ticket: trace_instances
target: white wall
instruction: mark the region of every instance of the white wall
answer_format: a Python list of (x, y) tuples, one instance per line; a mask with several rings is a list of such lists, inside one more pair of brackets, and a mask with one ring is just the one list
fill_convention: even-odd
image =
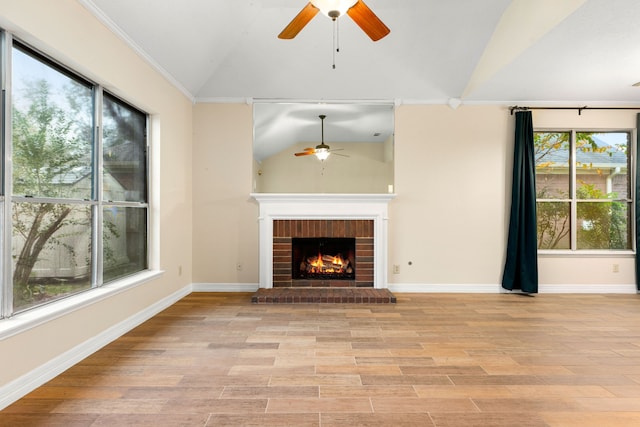
[[(1, 367), (0, 372), (0, 388), (9, 384), (146, 309), (189, 286), (191, 282), (192, 190), (191, 174), (192, 154), (192, 102), (155, 71), (76, 1), (24, 0), (0, 0), (0, 26), (56, 59), (106, 87), (110, 91), (151, 114), (151, 155), (156, 161), (151, 165), (156, 178), (152, 183), (154, 219), (160, 251), (155, 247), (154, 268), (165, 271), (160, 277), (118, 294), (103, 299), (84, 308), (51, 320), (41, 325), (0, 340)], [(4, 325), (16, 319), (0, 321)], [(178, 273), (178, 266), (182, 266), (182, 275)]]
[[(455, 110), (446, 106), (400, 105), (395, 112), (395, 198), (389, 205), (389, 283), (392, 288), (404, 291), (499, 291), (505, 257), (510, 199), (513, 147), (514, 119), (506, 106), (462, 106)], [(251, 108), (244, 105), (215, 105), (199, 104), (195, 106), (194, 208), (194, 281), (207, 284), (258, 283), (258, 241), (257, 226), (258, 206), (248, 198), (252, 188), (251, 131)], [(580, 292), (620, 290), (619, 284), (631, 290), (634, 283), (633, 258), (628, 256), (602, 257), (541, 257), (539, 261), (540, 291), (545, 292), (573, 291)], [(576, 111), (534, 111), (534, 127), (567, 126), (628, 129), (635, 126), (635, 112), (591, 111), (578, 116)], [(236, 262), (244, 262), (243, 272), (235, 269)], [(619, 273), (612, 273), (612, 263), (619, 264)], [(393, 274), (393, 264), (400, 265), (400, 274)]]
[(390, 264), (400, 265), (400, 273), (389, 276), (390, 283), (401, 284), (457, 285), (466, 284), (498, 284), (501, 278), (506, 238), (505, 218), (507, 214), (506, 195), (508, 170), (512, 161), (510, 157), (512, 125), (503, 107), (460, 107), (456, 111), (446, 106), (399, 106), (396, 113), (395, 178), (397, 198), (391, 203), (389, 225), (390, 246), (389, 250)]
[[(193, 172), (194, 211), (193, 216), (194, 225), (193, 248), (194, 283), (214, 283), (219, 284), (258, 283), (258, 206), (251, 198), (253, 157), (252, 152), (252, 106), (245, 104), (195, 104), (194, 109), (194, 152), (192, 168)], [(236, 268), (239, 262), (242, 269)]]

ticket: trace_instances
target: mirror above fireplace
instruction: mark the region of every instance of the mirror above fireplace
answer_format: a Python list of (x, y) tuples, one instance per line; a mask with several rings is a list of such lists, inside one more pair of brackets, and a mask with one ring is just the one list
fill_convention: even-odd
[[(394, 158), (394, 104), (390, 102), (264, 102), (254, 101), (253, 193), (323, 193), (376, 194), (393, 192)], [(299, 155), (307, 150), (312, 149), (323, 143), (330, 146), (332, 154), (325, 160), (320, 160), (314, 155)]]

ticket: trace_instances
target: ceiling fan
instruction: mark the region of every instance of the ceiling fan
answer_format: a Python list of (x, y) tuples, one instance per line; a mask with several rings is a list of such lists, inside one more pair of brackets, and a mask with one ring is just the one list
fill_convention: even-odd
[(292, 39), (307, 25), (316, 14), (320, 11), (334, 21), (345, 13), (374, 41), (378, 41), (390, 33), (389, 29), (362, 0), (311, 0), (283, 30), (278, 37), (282, 39)]
[(321, 120), (321, 143), (314, 148), (310, 147), (308, 148), (304, 148), (302, 152), (293, 153), (297, 157), (301, 156), (314, 155), (320, 160), (323, 161), (327, 159), (331, 153), (341, 156), (346, 157), (350, 157), (343, 154), (335, 153), (335, 151), (340, 151), (343, 149), (337, 149), (331, 150), (330, 146), (324, 143), (324, 120), (326, 117), (326, 115), (318, 115)]

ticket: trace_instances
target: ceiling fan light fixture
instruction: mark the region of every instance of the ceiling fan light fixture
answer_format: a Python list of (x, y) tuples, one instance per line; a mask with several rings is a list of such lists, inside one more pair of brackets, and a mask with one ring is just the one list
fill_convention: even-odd
[(320, 10), (323, 14), (332, 19), (335, 19), (340, 16), (343, 15), (352, 7), (357, 3), (357, 0), (310, 0), (310, 3)]
[(330, 153), (329, 149), (324, 147), (322, 148), (316, 149), (314, 154), (315, 154), (318, 159), (322, 161), (326, 160), (329, 157)]

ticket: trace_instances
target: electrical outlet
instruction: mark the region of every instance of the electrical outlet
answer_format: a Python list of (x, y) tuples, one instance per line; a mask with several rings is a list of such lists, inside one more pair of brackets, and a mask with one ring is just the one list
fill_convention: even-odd
[(400, 272), (400, 265), (396, 264), (394, 265), (393, 266), (393, 274), (399, 274)]
[(612, 266), (612, 272), (614, 273), (618, 273), (619, 271), (619, 264), (615, 263)]

